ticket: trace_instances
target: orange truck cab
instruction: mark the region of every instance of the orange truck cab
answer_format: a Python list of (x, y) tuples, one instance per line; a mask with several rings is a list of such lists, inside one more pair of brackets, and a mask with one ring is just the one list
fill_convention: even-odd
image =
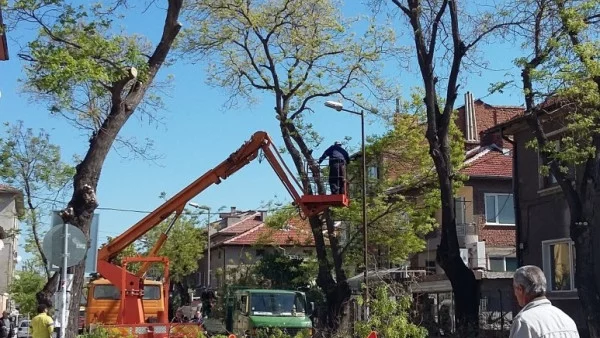
[[(104, 278), (100, 278), (90, 282), (88, 286), (88, 293), (86, 311), (86, 325), (91, 328), (99, 324), (112, 325), (117, 324), (117, 320), (120, 304), (120, 290), (114, 286), (111, 282)], [(164, 302), (162, 289), (163, 285), (160, 281), (148, 280), (144, 280), (144, 295), (142, 299), (146, 322), (156, 322), (159, 317), (159, 313), (164, 312)]]

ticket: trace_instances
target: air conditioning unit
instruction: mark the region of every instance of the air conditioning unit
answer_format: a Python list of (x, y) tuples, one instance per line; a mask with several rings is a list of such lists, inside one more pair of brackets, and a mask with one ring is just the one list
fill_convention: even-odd
[(469, 253), (470, 269), (477, 269), (479, 268), (486, 269), (487, 265), (486, 255), (485, 242), (481, 241), (477, 241), (479, 242), (470, 243), (466, 245)]
[(469, 251), (470, 250), (461, 248), (460, 251), (460, 256), (463, 261), (468, 268), (469, 266)]

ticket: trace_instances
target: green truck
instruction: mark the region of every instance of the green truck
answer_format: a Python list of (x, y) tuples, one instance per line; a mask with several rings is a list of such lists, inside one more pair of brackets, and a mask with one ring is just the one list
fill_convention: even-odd
[(277, 329), (292, 337), (312, 337), (312, 320), (308, 317), (312, 314), (314, 303), (307, 303), (305, 293), (297, 291), (261, 289), (238, 289), (229, 293), (226, 300), (227, 307), (225, 325), (227, 331), (233, 333), (238, 337), (260, 337), (267, 333)]

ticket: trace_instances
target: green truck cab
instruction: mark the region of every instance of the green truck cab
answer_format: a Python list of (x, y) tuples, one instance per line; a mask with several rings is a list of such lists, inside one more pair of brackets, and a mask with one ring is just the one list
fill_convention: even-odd
[(234, 333), (237, 337), (257, 337), (272, 330), (278, 329), (292, 337), (312, 337), (312, 321), (309, 317), (313, 309), (313, 303), (307, 303), (305, 293), (297, 291), (260, 289), (240, 289), (231, 293), (227, 298), (226, 327), (227, 331)]

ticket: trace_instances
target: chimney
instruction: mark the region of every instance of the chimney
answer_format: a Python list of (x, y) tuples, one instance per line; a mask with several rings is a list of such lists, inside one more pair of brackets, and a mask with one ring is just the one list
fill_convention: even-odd
[(396, 98), (396, 105), (394, 113), (392, 120), (393, 123), (395, 124), (399, 123), (400, 109), (400, 99), (398, 98)]
[(481, 132), (480, 135), (480, 140), (481, 138), (480, 144), (482, 147), (487, 146), (489, 146), (493, 144), (497, 146), (501, 149), (503, 148), (504, 142), (500, 133), (499, 132), (487, 133)]
[(267, 216), (267, 211), (265, 210), (261, 210), (260, 212), (259, 210), (260, 216), (260, 220), (264, 222), (266, 220)]
[(225, 228), (242, 220), (242, 213), (238, 212), (236, 208), (237, 207), (232, 206), (230, 210), (230, 212), (227, 212), (219, 213), (219, 217), (222, 219), (221, 222), (220, 229)]
[(478, 140), (478, 136), (477, 129), (475, 109), (472, 93), (468, 92), (465, 95), (465, 103), (464, 107), (465, 113), (465, 138), (467, 142), (473, 142)]

